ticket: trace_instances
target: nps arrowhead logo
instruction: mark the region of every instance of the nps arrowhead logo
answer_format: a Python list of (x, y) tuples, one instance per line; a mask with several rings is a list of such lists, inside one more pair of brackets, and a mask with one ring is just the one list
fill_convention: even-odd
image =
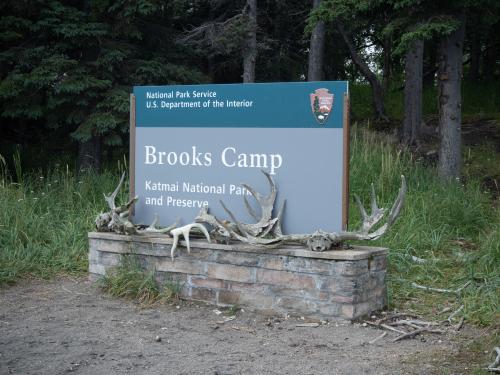
[(320, 125), (324, 125), (328, 119), (333, 106), (334, 99), (334, 95), (331, 93), (329, 93), (329, 89), (321, 88), (320, 89), (316, 89), (314, 93), (310, 94), (311, 108), (314, 116)]

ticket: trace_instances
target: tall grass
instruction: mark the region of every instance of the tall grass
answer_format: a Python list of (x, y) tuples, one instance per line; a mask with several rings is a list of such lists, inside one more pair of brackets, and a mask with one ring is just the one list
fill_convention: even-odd
[[(403, 305), (425, 313), (429, 313), (446, 305), (457, 307), (464, 303), (466, 317), (482, 324), (488, 324), (499, 318), (500, 302), (500, 210), (494, 208), (488, 195), (483, 193), (479, 183), (471, 178), (465, 187), (458, 182), (443, 184), (437, 177), (434, 169), (423, 165), (410, 154), (397, 148), (384, 138), (366, 130), (354, 130), (351, 145), (351, 191), (369, 199), (369, 182), (373, 181), (380, 201), (388, 208), (396, 196), (401, 174), (407, 176), (408, 190), (405, 206), (398, 221), (386, 236), (376, 242), (390, 249), (390, 265), (389, 282), (391, 302), (395, 307)], [(411, 286), (413, 281), (426, 286), (456, 289), (468, 281), (472, 282), (459, 300), (454, 296), (421, 291)], [(351, 205), (350, 216), (351, 228), (355, 228), (360, 219), (355, 206)], [(425, 259), (425, 263), (416, 263), (411, 256)]]
[[(388, 207), (396, 197), (402, 173), (408, 178), (408, 192), (406, 202), (400, 218), (387, 235), (375, 243), (390, 248), (389, 290), (391, 306), (410, 308), (422, 313), (432, 313), (446, 306), (457, 308), (463, 303), (465, 318), (480, 324), (490, 324), (499, 318), (500, 304), (500, 210), (493, 207), (489, 196), (482, 192), (479, 183), (470, 177), (464, 187), (459, 183), (443, 184), (439, 181), (433, 168), (424, 165), (407, 152), (399, 149), (386, 138), (364, 129), (353, 129), (351, 142), (350, 189), (367, 202), (370, 194), (370, 182), (374, 183), (381, 206)], [(22, 184), (12, 182), (5, 170), (5, 163), (0, 160), (0, 284), (10, 283), (26, 276), (49, 277), (63, 273), (85, 274), (87, 267), (87, 232), (93, 228), (93, 221), (97, 213), (106, 209), (102, 194), (111, 192), (119, 179), (120, 171), (106, 172), (100, 175), (89, 173), (77, 177), (66, 168), (54, 168), (45, 173), (22, 173)], [(411, 286), (413, 282), (428, 286), (454, 289), (471, 280), (460, 299), (453, 295), (425, 292)], [(350, 228), (355, 229), (360, 220), (355, 205), (350, 206)], [(119, 292), (127, 290), (126, 278), (119, 278), (108, 284)], [(427, 260), (424, 264), (413, 262), (412, 256)], [(123, 190), (121, 200), (127, 199)]]
[[(108, 193), (114, 189), (117, 179), (117, 174), (108, 172), (98, 175), (91, 173), (83, 174), (78, 178), (67, 168), (54, 168), (45, 173), (36, 173), (22, 174), (19, 160), (15, 170), (18, 182), (13, 182), (5, 172), (0, 177), (0, 284), (13, 282), (21, 277), (33, 275), (39, 277), (50, 277), (58, 273), (84, 273), (87, 269), (87, 255), (88, 247), (87, 232), (93, 229), (93, 220), (99, 211), (106, 209), (103, 198), (103, 191)], [(21, 157), (16, 155), (17, 161)]]

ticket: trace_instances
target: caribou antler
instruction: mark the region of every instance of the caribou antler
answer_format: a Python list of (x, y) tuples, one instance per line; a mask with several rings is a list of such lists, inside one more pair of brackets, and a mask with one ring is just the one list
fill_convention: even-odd
[(159, 219), (157, 214), (150, 226), (144, 229), (140, 229), (131, 222), (128, 219), (130, 209), (138, 200), (137, 196), (129, 200), (126, 204), (118, 206), (116, 204), (116, 198), (125, 180), (125, 171), (121, 177), (119, 183), (113, 192), (108, 196), (104, 193), (104, 197), (110, 210), (109, 212), (102, 213), (97, 216), (95, 223), (97, 231), (102, 232), (114, 232), (122, 234), (135, 234), (154, 233), (167, 234), (178, 225), (179, 221), (178, 219), (175, 224), (165, 228), (158, 228), (157, 226)]

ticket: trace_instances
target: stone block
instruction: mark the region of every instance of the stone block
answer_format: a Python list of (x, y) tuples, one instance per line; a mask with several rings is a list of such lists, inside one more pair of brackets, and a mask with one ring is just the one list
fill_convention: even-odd
[(292, 297), (297, 298), (301, 298), (311, 300), (324, 301), (328, 301), (332, 298), (331, 294), (325, 291), (321, 291), (314, 288), (312, 289), (303, 289), (291, 288), (283, 286), (273, 285), (268, 285), (267, 288), (269, 294), (276, 296)]
[(341, 303), (335, 302), (328, 302), (330, 303), (318, 304), (318, 315), (328, 318), (337, 318), (342, 316), (341, 309), (343, 305)]
[(206, 288), (204, 288), (190, 287), (189, 295), (191, 299), (201, 301), (207, 302), (215, 304), (217, 300), (216, 297), (216, 291), (212, 289)]
[(89, 264), (98, 264), (99, 262), (99, 257), (100, 253), (98, 250), (94, 249), (92, 247), (89, 249), (89, 253), (88, 258)]
[(273, 298), (264, 294), (256, 293), (240, 292), (232, 290), (218, 290), (217, 304), (225, 306), (231, 305), (242, 306), (246, 306), (251, 308), (255, 310), (266, 310), (272, 307), (273, 303)]
[(89, 247), (96, 250), (100, 251), (120, 253), (126, 253), (130, 252), (129, 242), (121, 241), (110, 240), (94, 239), (89, 239)]
[(278, 271), (263, 269), (257, 269), (256, 278), (256, 282), (274, 285), (279, 285), (288, 286), (292, 288), (303, 288), (310, 289), (315, 288), (316, 284), (314, 277), (310, 275), (304, 274), (295, 273), (283, 271)]
[(115, 267), (119, 265), (121, 261), (121, 254), (116, 253), (104, 252), (100, 252), (99, 255), (99, 263), (104, 265), (106, 266)]
[(259, 293), (266, 293), (268, 289), (268, 286), (263, 284), (257, 283), (246, 283), (230, 281), (225, 281), (224, 284), (224, 288), (228, 290), (232, 290), (236, 291), (254, 293), (258, 292)]
[(89, 272), (94, 274), (105, 275), (107, 270), (107, 267), (103, 266), (105, 265), (97, 264), (89, 264)]
[(319, 275), (328, 275), (332, 274), (333, 266), (334, 262), (328, 260), (316, 259), (301, 258), (293, 257), (289, 257), (286, 263), (285, 268), (287, 271), (303, 273)]
[(206, 261), (210, 262), (215, 260), (216, 258), (216, 252), (212, 250), (207, 249), (191, 248), (191, 253), (187, 253), (187, 250), (184, 248), (179, 248), (181, 249), (177, 253), (178, 258), (182, 259), (186, 259), (190, 260), (194, 259)]
[(190, 275), (192, 276), (188, 276), (188, 283), (193, 286), (197, 287), (208, 288), (213, 288), (220, 289), (224, 287), (224, 280), (211, 278), (203, 276), (194, 276)]
[(332, 274), (342, 276), (355, 276), (364, 274), (368, 273), (368, 259), (361, 259), (363, 260), (351, 261), (337, 261), (332, 265), (334, 270)]
[(387, 256), (385, 255), (378, 255), (371, 257), (369, 261), (369, 270), (373, 272), (374, 271), (386, 270), (387, 268)]
[(207, 265), (206, 274), (207, 276), (212, 278), (249, 283), (254, 281), (253, 270), (250, 268), (242, 266), (237, 266), (226, 264), (222, 264), (210, 263)]
[(214, 262), (221, 264), (228, 264), (240, 266), (257, 266), (259, 263), (259, 255), (251, 253), (238, 253), (227, 251), (218, 251), (215, 257)]
[(261, 268), (275, 270), (283, 270), (285, 269), (285, 265), (287, 261), (287, 257), (285, 256), (271, 256), (261, 255), (260, 258), (259, 267)]
[(383, 286), (387, 285), (386, 284), (386, 271), (384, 270), (382, 271), (370, 272), (369, 277), (369, 287), (371, 288), (375, 288)]
[[(170, 256), (171, 245), (167, 244), (147, 242), (131, 242), (129, 247), (129, 251), (133, 253), (138, 254), (161, 257), (165, 256)], [(182, 251), (181, 247), (177, 248), (177, 252)]]
[(168, 257), (163, 257), (156, 260), (156, 268), (158, 271), (184, 273), (194, 275), (200, 275), (204, 273), (204, 265), (199, 261), (195, 260), (189, 261), (185, 260), (177, 259), (173, 261)]
[(275, 306), (284, 311), (294, 314), (313, 315), (317, 315), (319, 312), (319, 306), (318, 302), (304, 299), (303, 298), (285, 297), (276, 297), (274, 303)]

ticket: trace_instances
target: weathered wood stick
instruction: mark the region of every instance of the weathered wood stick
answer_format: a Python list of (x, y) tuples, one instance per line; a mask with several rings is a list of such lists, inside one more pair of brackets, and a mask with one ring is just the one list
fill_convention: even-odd
[(412, 286), (415, 288), (422, 289), (428, 291), (432, 291), (441, 293), (445, 293), (456, 294), (456, 290), (438, 288), (430, 287), (421, 285), (414, 282), (412, 282)]
[(407, 333), (405, 331), (399, 330), (395, 328), (388, 325), (379, 323), (377, 322), (365, 321), (366, 325), (367, 324), (381, 328), (384, 328), (401, 334)]
[(395, 314), (385, 316), (377, 321), (379, 324), (388, 320), (401, 317), (405, 317), (418, 318), (418, 315), (411, 313), (393, 313)]
[(369, 344), (373, 344), (380, 339), (384, 338), (387, 334), (387, 332), (383, 332), (381, 335), (372, 340), (367, 343)]
[(454, 326), (454, 329), (457, 331), (459, 331), (462, 327), (464, 323), (465, 319), (463, 316), (462, 316), (458, 324)]
[(440, 334), (444, 332), (441, 330), (432, 330), (427, 327), (423, 327), (413, 331), (400, 336), (394, 339), (393, 342), (396, 342), (407, 338), (411, 338), (423, 332), (436, 333)]
[(401, 320), (399, 321), (393, 322), (390, 324), (391, 326), (398, 325), (405, 325), (411, 327), (415, 329), (417, 329), (421, 328), (421, 326), (414, 324), (407, 320)]
[(412, 282), (412, 286), (419, 289), (423, 289), (424, 290), (437, 292), (444, 293), (457, 294), (455, 295), (460, 296), (461, 292), (468, 286), (471, 284), (471, 281), (469, 280), (462, 286), (454, 290), (450, 289), (437, 288), (425, 286)]
[(450, 315), (446, 320), (447, 321), (451, 324), (451, 320), (461, 311), (463, 310), (464, 306), (465, 305), (461, 305), (458, 309), (451, 314)]

